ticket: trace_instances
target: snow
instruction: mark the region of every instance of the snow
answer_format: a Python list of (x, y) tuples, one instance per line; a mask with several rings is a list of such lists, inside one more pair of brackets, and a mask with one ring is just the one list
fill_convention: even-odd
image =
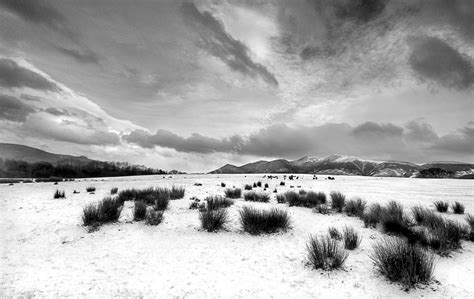
[[(472, 298), (474, 294), (474, 243), (463, 242), (463, 249), (448, 258), (439, 258), (434, 275), (436, 280), (429, 286), (405, 292), (400, 285), (390, 283), (374, 271), (369, 256), (372, 251), (372, 244), (384, 236), (376, 230), (364, 228), (362, 221), (341, 214), (331, 215), (315, 214), (309, 209), (276, 204), (273, 192), (271, 203), (250, 203), (259, 207), (277, 206), (288, 209), (293, 221), (292, 228), (289, 232), (265, 236), (252, 236), (242, 232), (238, 222), (238, 209), (247, 204), (241, 198), (230, 208), (231, 222), (225, 231), (210, 233), (199, 230), (198, 211), (188, 209), (192, 195), (202, 199), (207, 195), (223, 193), (220, 182), (239, 187), (259, 180), (270, 185), (270, 192), (276, 187), (280, 193), (289, 189), (291, 185), (328, 193), (334, 190), (343, 192), (350, 197), (358, 196), (370, 202), (385, 202), (395, 199), (403, 203), (406, 208), (419, 204), (433, 208), (432, 202), (436, 200), (459, 201), (466, 206), (466, 213), (474, 213), (474, 189), (472, 180), (387, 178), (336, 176), (336, 180), (312, 179), (313, 175), (298, 175), (304, 179), (286, 182), (286, 186), (278, 186), (281, 180), (268, 180), (259, 175), (174, 175), (173, 178), (158, 176), (93, 179), (60, 183), (56, 186), (51, 183), (0, 185), (1, 269), (0, 296), (79, 297), (273, 297), (281, 298), (350, 297), (360, 298), (397, 297), (443, 297)], [(163, 223), (155, 227), (147, 226), (142, 222), (131, 222), (132, 203), (126, 202), (119, 223), (102, 226), (96, 233), (87, 233), (80, 224), (82, 208), (86, 203), (99, 200), (108, 194), (112, 187), (127, 188), (172, 185), (186, 186), (186, 195), (184, 199), (171, 202)], [(305, 263), (305, 243), (310, 234), (325, 233), (330, 225), (342, 228), (346, 225), (352, 226), (364, 236), (360, 248), (351, 251), (344, 270), (329, 273), (310, 269)], [(67, 199), (52, 199), (55, 189), (65, 189)], [(96, 194), (86, 194), (85, 187), (93, 184), (97, 189)], [(448, 214), (449, 218), (463, 222), (463, 216)], [(72, 194), (72, 190), (79, 190), (80, 194)], [(193, 186), (197, 181), (203, 186)]]

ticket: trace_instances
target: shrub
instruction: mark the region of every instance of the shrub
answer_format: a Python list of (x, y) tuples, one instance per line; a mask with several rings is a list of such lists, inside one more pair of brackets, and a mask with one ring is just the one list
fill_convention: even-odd
[(244, 190), (252, 190), (252, 185), (247, 184), (244, 186)]
[(317, 236), (311, 236), (307, 244), (306, 243), (306, 248), (308, 255), (308, 259), (311, 266), (315, 269), (332, 270), (340, 268), (344, 265), (346, 258), (347, 260), (348, 255), (347, 251), (340, 247), (339, 246), (337, 241), (326, 235), (318, 238)]
[(356, 231), (351, 227), (345, 227), (343, 231), (344, 245), (346, 249), (351, 250), (352, 250), (356, 248), (360, 245), (361, 241), (361, 237), (357, 231)]
[(171, 191), (170, 189), (169, 195), (170, 199), (174, 200), (176, 199), (180, 199), (184, 198), (185, 194), (185, 189), (184, 187), (180, 187), (172, 186)]
[(432, 278), (434, 267), (434, 256), (425, 250), (413, 244), (409, 244), (406, 240), (399, 238), (386, 238), (373, 246), (374, 252), (371, 258), (378, 272), (385, 276), (392, 281), (399, 282), (408, 289), (415, 287), (421, 283), (429, 283)]
[(432, 211), (422, 206), (415, 206), (411, 208), (412, 213), (414, 221), (417, 223), (421, 225), (423, 223), (433, 214), (434, 214)]
[(207, 209), (212, 210), (216, 210), (222, 208), (226, 208), (234, 204), (234, 203), (231, 199), (220, 197), (222, 196), (210, 196), (204, 199), (207, 203)]
[(281, 194), (277, 194), (276, 197), (277, 203), (285, 203), (286, 201), (285, 195)]
[(226, 187), (226, 184), (222, 182), (221, 181), (221, 186), (222, 188)]
[(388, 207), (390, 208), (385, 208), (381, 214), (380, 221), (382, 227), (385, 232), (410, 237), (413, 235), (410, 229), (410, 223), (408, 218), (402, 213), (400, 214), (398, 209), (393, 207), (392, 208)]
[(342, 212), (345, 205), (345, 201), (346, 199), (345, 195), (340, 192), (334, 191), (330, 193), (332, 209), (336, 210), (338, 212)]
[(149, 210), (146, 214), (145, 223), (148, 225), (157, 225), (161, 223), (163, 219), (163, 211), (151, 210)]
[(365, 210), (366, 205), (366, 201), (363, 201), (363, 200), (359, 198), (355, 200), (349, 200), (346, 205), (345, 208), (346, 213), (350, 216), (355, 216), (362, 217)]
[(84, 209), (82, 218), (84, 226), (98, 226), (110, 222), (114, 222), (118, 220), (120, 216), (120, 213), (123, 207), (122, 203), (118, 199), (114, 198), (107, 197), (98, 203), (87, 205)]
[(300, 189), (298, 192), (299, 195), (305, 195), (307, 193), (304, 189)]
[(257, 185), (254, 181), (253, 186), (254, 189), (255, 187), (256, 189)]
[(281, 230), (287, 230), (290, 226), (290, 217), (286, 211), (275, 208), (268, 210), (259, 210), (252, 207), (244, 207), (239, 211), (240, 217), (240, 221), (245, 232), (256, 235), (263, 233), (274, 233)]
[(135, 199), (136, 195), (138, 190), (133, 188), (132, 189), (128, 189), (122, 190), (118, 193), (118, 197), (122, 203), (123, 202), (133, 200)]
[(269, 184), (267, 183), (265, 183), (264, 188), (269, 188)]
[(96, 191), (96, 187), (92, 186), (88, 186), (87, 188), (86, 186), (86, 191), (89, 192), (95, 192)]
[(167, 194), (163, 193), (161, 193), (155, 198), (154, 205), (154, 210), (159, 211), (163, 211), (167, 209), (169, 204), (169, 197)]
[(449, 205), (449, 204), (450, 203), (441, 201), (437, 201), (432, 204), (434, 204), (437, 211), (440, 212), (447, 212)]
[(201, 203), (198, 201), (192, 201), (189, 207), (189, 209), (197, 209), (199, 208)]
[(433, 228), (430, 232), (430, 241), (429, 246), (439, 254), (444, 256), (448, 255), (453, 250), (459, 249), (461, 246), (461, 239), (465, 237), (467, 233), (466, 229), (460, 224), (450, 220), (444, 220), (443, 223)]
[(230, 198), (241, 198), (242, 194), (242, 190), (240, 188), (230, 189), (232, 188), (227, 188), (225, 191), (225, 197)]
[(53, 196), (55, 200), (56, 199), (61, 198), (65, 198), (65, 191), (56, 190)]
[(364, 222), (365, 227), (370, 227), (375, 228), (380, 221), (382, 217), (382, 213), (386, 212), (385, 211), (379, 203), (377, 203), (375, 204), (370, 205), (368, 211), (363, 214), (362, 218)]
[(323, 204), (316, 206), (317, 207), (313, 210), (316, 212), (321, 214), (326, 215), (330, 213), (330, 209), (328, 205), (324, 204)]
[(118, 190), (118, 188), (117, 187), (113, 187), (110, 192), (111, 194), (112, 195), (117, 194)]
[(281, 181), (280, 184), (280, 186), (285, 186), (285, 182), (283, 181)]
[(262, 187), (262, 182), (260, 181), (257, 182), (257, 187)]
[(270, 198), (270, 196), (266, 193), (258, 193), (253, 191), (249, 191), (244, 194), (244, 197), (245, 201), (263, 202), (265, 203), (269, 202)]
[(286, 199), (286, 202), (288, 202), (290, 207), (293, 206), (297, 206), (301, 205), (300, 201), (300, 197), (296, 192), (292, 191), (287, 191), (284, 195)]
[(469, 213), (466, 217), (466, 221), (468, 224), (470, 228), (470, 233), (468, 237), (469, 240), (474, 242), (474, 216), (473, 216), (470, 214)]
[(330, 227), (328, 230), (329, 236), (333, 239), (338, 240), (342, 240), (342, 234), (338, 229), (334, 227)]
[(313, 207), (317, 206), (321, 204), (326, 204), (327, 201), (326, 194), (322, 192), (317, 192), (309, 191), (309, 193), (308, 191), (303, 199), (304, 205), (307, 207)]
[(199, 212), (200, 213), (200, 217), (201, 223), (202, 228), (209, 232), (218, 231), (216, 230), (222, 229), (224, 225), (228, 220), (228, 213), (226, 209), (217, 209), (213, 210), (208, 208), (209, 209), (204, 209)]
[(147, 206), (146, 203), (140, 201), (136, 201), (134, 205), (133, 220), (136, 221), (140, 221), (145, 219), (146, 214), (147, 210)]
[(464, 214), (465, 209), (464, 205), (456, 201), (452, 206), (453, 213), (458, 214)]

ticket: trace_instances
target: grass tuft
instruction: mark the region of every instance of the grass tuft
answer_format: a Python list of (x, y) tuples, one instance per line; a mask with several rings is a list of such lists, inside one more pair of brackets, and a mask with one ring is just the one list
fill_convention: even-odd
[(164, 217), (163, 216), (163, 211), (151, 210), (150, 210), (146, 213), (145, 222), (148, 225), (157, 225), (161, 223)]
[(221, 208), (225, 208), (229, 207), (234, 204), (234, 201), (230, 199), (226, 198), (224, 198), (221, 196), (210, 196), (204, 199), (207, 203), (207, 209), (210, 210), (216, 210)]
[(332, 209), (340, 213), (343, 211), (345, 205), (346, 197), (343, 193), (335, 191), (334, 191), (330, 193), (331, 201), (331, 205)]
[(249, 191), (244, 194), (244, 200), (247, 201), (262, 202), (266, 203), (269, 202), (270, 198), (269, 194), (265, 193), (258, 193), (253, 191)]
[(397, 238), (386, 238), (382, 241), (375, 244), (373, 248), (374, 252), (371, 257), (377, 271), (392, 281), (398, 282), (408, 289), (415, 287), (419, 284), (428, 284), (432, 278), (434, 267), (434, 256), (427, 251), (416, 245), (408, 243), (405, 239)]
[(245, 184), (244, 189), (245, 190), (252, 190), (253, 187), (251, 186), (253, 185)]
[(351, 227), (345, 227), (343, 231), (343, 236), (345, 249), (352, 250), (356, 248), (360, 245), (362, 238), (358, 232), (356, 231)]
[(327, 229), (329, 230), (328, 231), (329, 235), (332, 239), (338, 240), (342, 240), (342, 233), (335, 227), (331, 227)]
[(134, 221), (141, 221), (145, 219), (147, 211), (147, 204), (141, 201), (136, 201), (134, 205), (133, 218)]
[(95, 192), (96, 191), (96, 187), (92, 186), (88, 186), (87, 188), (86, 186), (86, 191), (89, 192)]
[(123, 203), (116, 198), (105, 197), (102, 201), (97, 203), (93, 203), (86, 206), (83, 210), (83, 214), (82, 218), (84, 226), (99, 226), (106, 223), (113, 222), (117, 221), (120, 217), (120, 213), (123, 207)]
[(209, 232), (213, 232), (219, 230), (223, 228), (225, 223), (229, 221), (228, 213), (226, 209), (222, 208), (218, 209), (211, 209), (203, 209), (199, 211), (199, 216), (201, 223), (201, 227), (205, 230)]
[(242, 190), (240, 188), (236, 188), (232, 189), (231, 188), (227, 188), (225, 191), (225, 197), (228, 198), (236, 199), (237, 198), (241, 198), (242, 194)]
[(345, 208), (346, 213), (350, 216), (354, 216), (361, 217), (362, 219), (366, 206), (366, 201), (363, 200), (359, 198), (356, 199), (350, 200), (346, 203)]
[(307, 244), (306, 243), (306, 248), (308, 255), (309, 264), (315, 269), (320, 269), (329, 271), (341, 268), (344, 264), (348, 256), (347, 251), (340, 247), (337, 240), (331, 238), (331, 237), (327, 235), (319, 237), (315, 236), (311, 236)]
[(458, 214), (464, 214), (465, 209), (464, 205), (456, 201), (452, 206), (453, 213)]
[(252, 207), (246, 206), (239, 211), (240, 217), (240, 221), (245, 232), (256, 235), (264, 233), (274, 233), (281, 230), (285, 231), (290, 228), (290, 217), (287, 212), (288, 211), (277, 209), (279, 208), (273, 208), (269, 210), (260, 210)]
[(180, 186), (172, 186), (171, 190), (169, 192), (169, 196), (171, 200), (181, 199), (184, 198), (185, 194), (185, 188)]
[(110, 192), (111, 194), (112, 195), (117, 194), (118, 190), (118, 188), (117, 187), (113, 187)]
[(65, 192), (64, 190), (60, 191), (61, 190), (56, 190), (53, 196), (54, 199), (65, 198)]
[(443, 213), (448, 211), (449, 203), (447, 202), (440, 201), (436, 201), (433, 203), (437, 211)]

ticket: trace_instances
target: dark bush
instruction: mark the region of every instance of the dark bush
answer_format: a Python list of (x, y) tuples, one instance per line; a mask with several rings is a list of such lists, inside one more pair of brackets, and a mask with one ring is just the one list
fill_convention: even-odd
[(333, 209), (338, 212), (342, 212), (345, 205), (345, 201), (346, 199), (345, 195), (340, 192), (334, 191), (330, 193), (331, 200), (331, 204), (332, 208)]
[(299, 195), (302, 196), (300, 195), (305, 195), (307, 193), (304, 189), (300, 189), (298, 192)]
[(112, 195), (117, 194), (118, 190), (118, 188), (117, 187), (113, 187), (110, 192), (111, 194)]
[(321, 204), (321, 205), (316, 206), (316, 208), (314, 208), (314, 212), (315, 212), (325, 215), (330, 214), (330, 210), (329, 206), (325, 204)]
[(281, 230), (286, 230), (290, 228), (290, 217), (286, 211), (275, 208), (268, 210), (259, 210), (252, 207), (247, 207), (242, 208), (239, 212), (240, 216), (240, 221), (245, 232), (256, 235), (263, 233), (274, 233)]
[(256, 189), (257, 185), (254, 181), (253, 186), (254, 189), (255, 187)]
[(326, 194), (322, 192), (316, 192), (311, 191), (307, 192), (303, 199), (304, 205), (304, 206), (309, 207), (313, 207), (317, 206), (321, 204), (326, 204), (327, 202)]
[(361, 241), (361, 237), (357, 231), (356, 231), (351, 227), (345, 227), (343, 231), (343, 236), (345, 248), (349, 250), (352, 250), (356, 248), (360, 245)]
[(172, 186), (171, 190), (169, 191), (169, 195), (171, 200), (180, 199), (184, 198), (185, 194), (185, 189), (184, 187), (180, 187)]
[(410, 229), (410, 222), (408, 218), (403, 214), (398, 213), (398, 210), (394, 209), (385, 208), (381, 214), (380, 222), (384, 231), (387, 233), (390, 233), (410, 237), (412, 233)]
[(333, 239), (338, 240), (342, 240), (342, 234), (338, 229), (334, 227), (330, 227), (328, 230), (329, 236)]
[(247, 184), (244, 186), (244, 190), (252, 190), (252, 185)]
[(163, 219), (163, 211), (153, 210), (149, 210), (146, 214), (145, 223), (148, 225), (157, 225), (161, 223)]
[(453, 213), (458, 214), (464, 214), (465, 209), (464, 205), (456, 201), (452, 206)]
[(281, 194), (277, 194), (276, 197), (277, 203), (285, 203), (286, 201), (285, 195)]
[(253, 191), (249, 191), (244, 194), (244, 200), (247, 201), (262, 202), (266, 203), (269, 202), (270, 198), (269, 194), (265, 193), (258, 193)]
[(105, 223), (117, 221), (120, 217), (120, 213), (123, 207), (122, 203), (118, 199), (114, 198), (107, 197), (98, 203), (94, 204), (90, 204), (84, 208), (82, 218), (84, 226), (99, 226)]
[(344, 264), (349, 254), (344, 249), (339, 246), (337, 240), (333, 239), (329, 236), (324, 236), (319, 237), (315, 236), (311, 236), (307, 244), (306, 243), (306, 248), (308, 255), (309, 264), (315, 269), (321, 269), (330, 271), (336, 269), (341, 268)]
[(366, 201), (363, 200), (359, 198), (354, 200), (349, 200), (346, 204), (345, 209), (346, 213), (350, 216), (353, 216), (362, 217), (364, 213), (366, 205)]
[(469, 240), (474, 242), (474, 216), (473, 216), (470, 214), (469, 213), (466, 217), (466, 221), (468, 224), (470, 228), (470, 233), (468, 237)]
[(203, 229), (209, 232), (213, 232), (219, 230), (223, 228), (225, 223), (228, 222), (228, 213), (226, 209), (222, 208), (218, 209), (204, 209), (199, 211), (200, 215), (201, 225)]
[(385, 211), (379, 203), (377, 203), (369, 206), (368, 210), (363, 214), (362, 218), (364, 222), (365, 227), (370, 227), (375, 228), (380, 221), (382, 217), (382, 213), (386, 212)]
[(53, 196), (55, 198), (53, 199), (65, 198), (65, 191), (56, 190)]
[(242, 194), (242, 190), (240, 188), (230, 189), (232, 188), (227, 188), (225, 191), (225, 197), (234, 199), (237, 198), (241, 198)]
[(221, 183), (221, 187), (224, 187), (222, 188), (226, 187), (226, 184), (222, 182)]
[(301, 204), (300, 196), (295, 192), (293, 191), (287, 191), (284, 195), (286, 199), (286, 202), (288, 202), (290, 207), (293, 206), (300, 206)]
[(280, 184), (280, 186), (285, 186), (285, 182), (283, 181), (281, 181)]
[(88, 186), (87, 188), (86, 186), (86, 191), (89, 192), (95, 192), (96, 191), (96, 187), (92, 186)]
[(233, 202), (231, 199), (220, 197), (222, 196), (210, 196), (204, 199), (207, 203), (207, 209), (210, 210), (216, 210), (222, 208), (226, 208), (234, 204), (234, 200)]
[(269, 188), (269, 184), (267, 183), (265, 183), (264, 188)]
[(434, 256), (425, 250), (416, 245), (410, 244), (404, 239), (398, 238), (385, 238), (384, 240), (374, 245), (374, 252), (371, 258), (378, 272), (387, 277), (389, 280), (401, 283), (405, 287), (409, 289), (422, 283), (426, 284), (430, 282), (434, 269)]
[(262, 187), (262, 182), (260, 181), (257, 182), (257, 187)]
[(147, 210), (147, 204), (141, 201), (136, 201), (134, 205), (133, 220), (136, 221), (140, 221), (145, 219)]
[(432, 204), (434, 204), (437, 211), (440, 212), (447, 212), (449, 205), (449, 203), (447, 202), (440, 201), (436, 201)]

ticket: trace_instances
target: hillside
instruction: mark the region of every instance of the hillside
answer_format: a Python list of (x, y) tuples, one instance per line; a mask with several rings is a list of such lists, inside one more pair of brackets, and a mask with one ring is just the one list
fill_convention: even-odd
[(420, 165), (409, 162), (401, 161), (382, 161), (363, 159), (347, 156), (333, 154), (323, 158), (309, 157), (305, 157), (291, 161), (281, 159), (270, 161), (260, 161), (246, 164), (239, 167), (234, 165), (228, 164), (223, 167), (210, 172), (211, 173), (304, 173), (315, 174), (338, 175), (353, 175), (366, 176), (389, 177), (413, 177), (420, 176), (420, 171), (431, 168), (439, 168), (451, 172), (453, 177), (459, 177), (468, 175), (474, 173), (474, 164), (455, 162), (441, 162), (421, 164)]

